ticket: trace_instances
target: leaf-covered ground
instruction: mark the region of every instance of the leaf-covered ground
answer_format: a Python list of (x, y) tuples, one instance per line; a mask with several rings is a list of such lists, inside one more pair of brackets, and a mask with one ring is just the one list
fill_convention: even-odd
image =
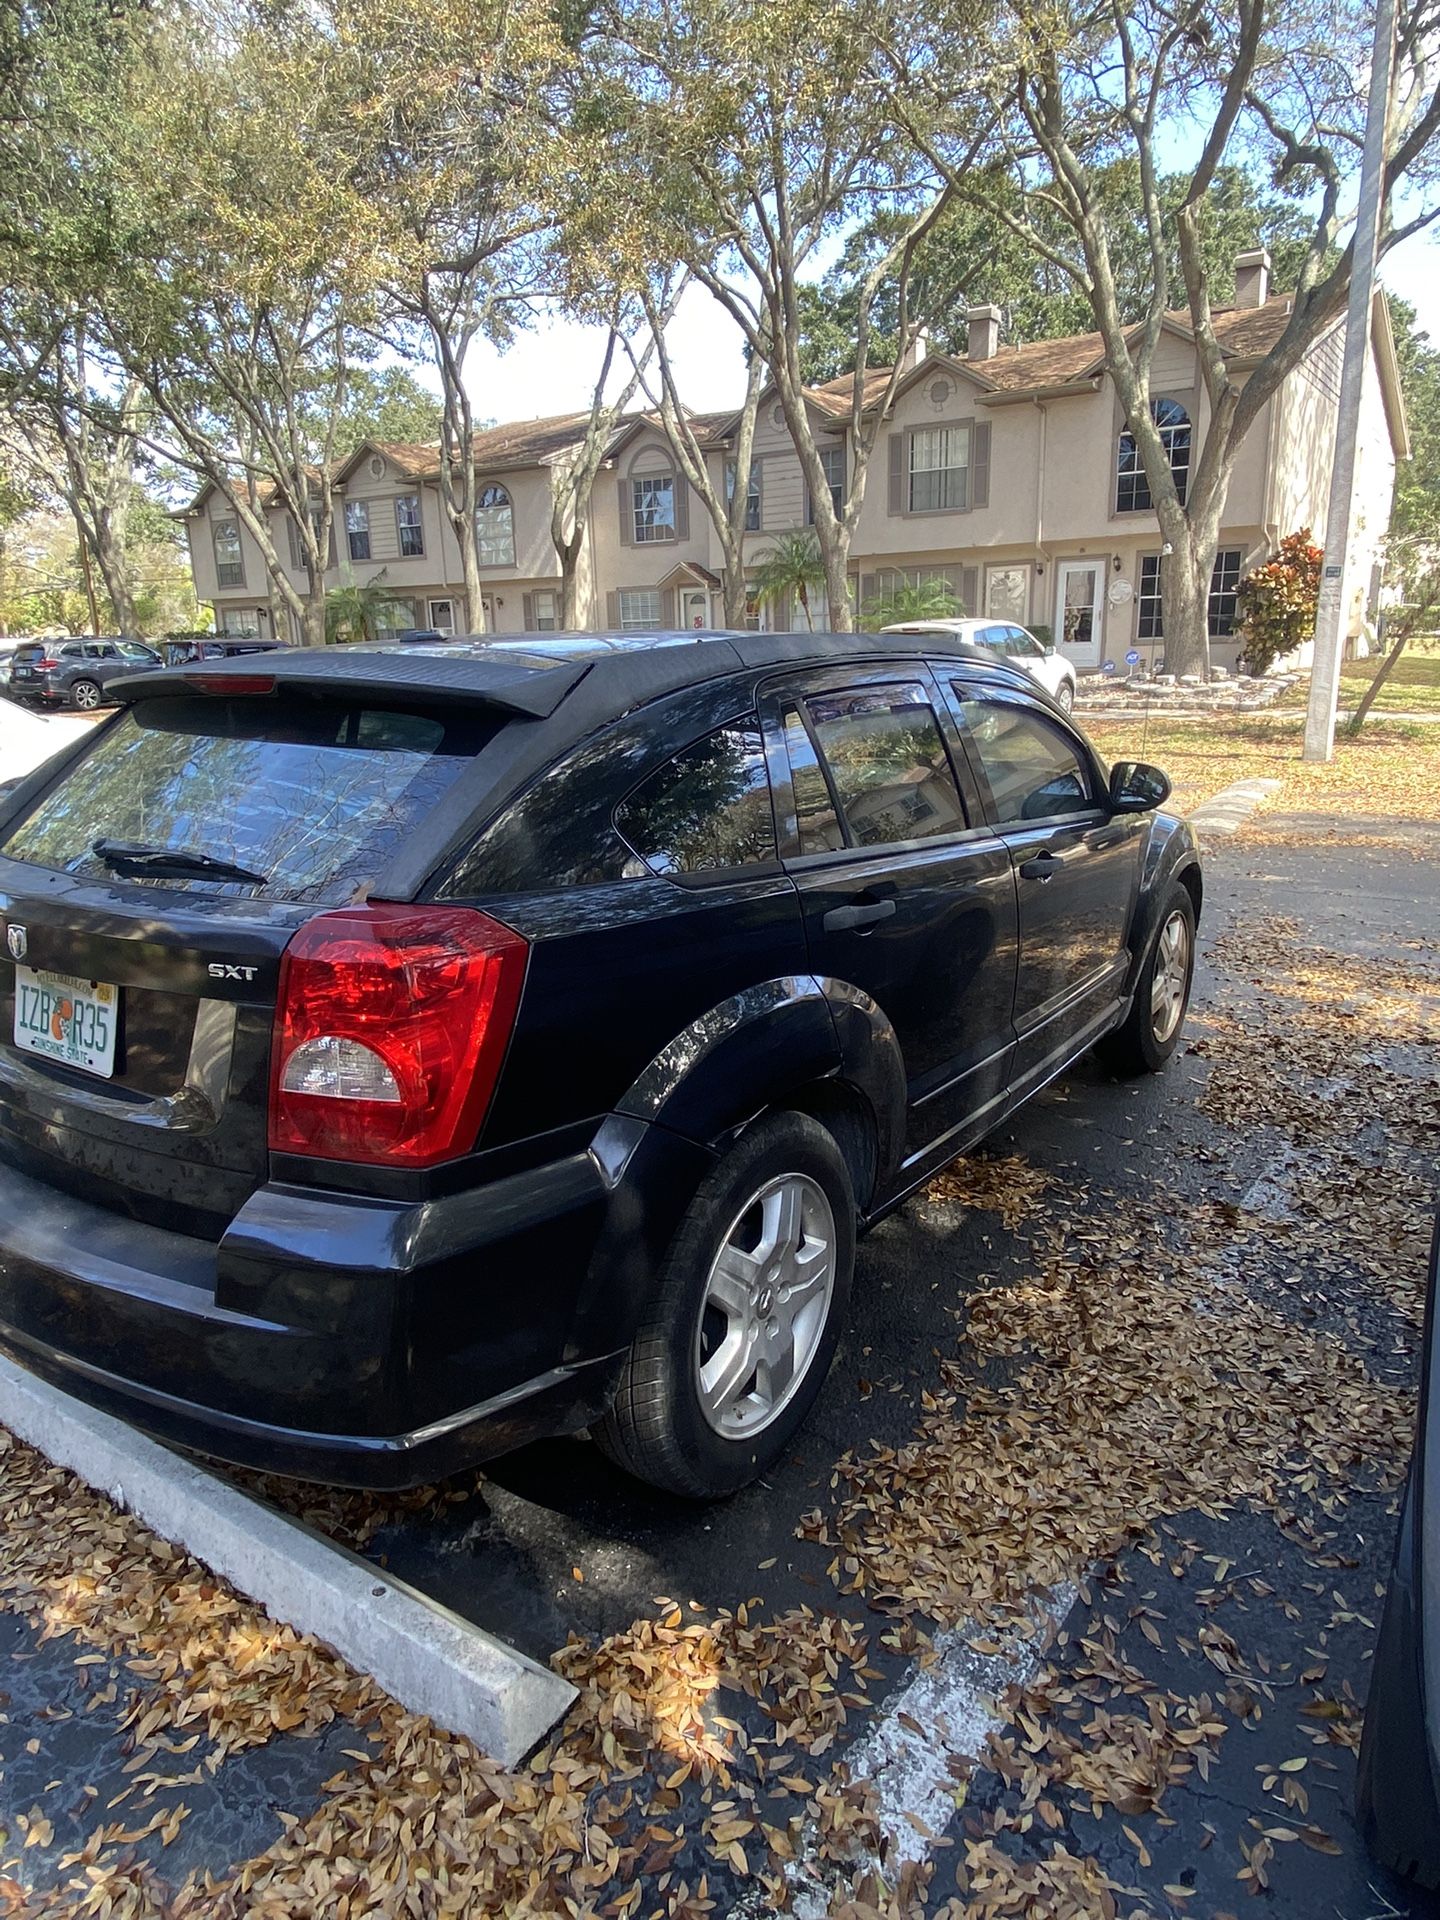
[[(0, 1457), (0, 1605), (74, 1663), (78, 1693), (118, 1717), (127, 1751), (124, 1798), (94, 1808), (82, 1842), (57, 1856), (48, 1794), (0, 1813), (0, 1914), (155, 1920), (358, 1920), (359, 1915), (698, 1915), (803, 1910), (850, 1916), (1217, 1916), (1265, 1895), (1296, 1920), (1326, 1911), (1319, 1889), (1351, 1845), (1343, 1812), (1379, 1599), (1376, 1577), (1393, 1508), (1408, 1441), (1425, 1250), (1440, 1135), (1440, 964), (1433, 949), (1328, 919), (1323, 942), (1299, 914), (1215, 905), (1184, 1083), (1195, 1102), (1179, 1147), (1145, 1141), (1153, 1176), (1110, 1183), (1028, 1153), (1026, 1131), (940, 1177), (920, 1205), (940, 1220), (983, 1219), (996, 1271), (955, 1273), (912, 1432), (841, 1453), (797, 1530), (825, 1575), (811, 1605), (718, 1605), (662, 1595), (625, 1629), (559, 1652), (581, 1700), (551, 1742), (514, 1773), (414, 1717), (17, 1442)], [(977, 1656), (1024, 1644), (1034, 1652), (979, 1753), (937, 1721), (914, 1735), (946, 1756), (950, 1809), (902, 1848), (847, 1757), (899, 1680), (935, 1662), (956, 1629)], [(167, 1874), (197, 1792), (273, 1742), (327, 1738), (336, 1768), (255, 1857)], [(1433, 843), (1406, 828), (1421, 806), (1405, 748), (1332, 776), (1386, 792), (1392, 881), (1434, 861)], [(1312, 829), (1264, 823), (1227, 858), (1263, 902), (1266, 871), (1330, 859)], [(363, 1543), (397, 1504), (271, 1487), (322, 1525)], [(1037, 1636), (1032, 1599), (1071, 1581), (1080, 1597), (1058, 1630)], [(466, 1489), (436, 1488), (398, 1503), (413, 1521), (440, 1516)], [(1237, 1193), (1233, 1163), (1259, 1146), (1262, 1171)], [(47, 1731), (0, 1725), (0, 1754), (38, 1738)], [(1298, 777), (1287, 804), (1317, 810), (1331, 803)], [(1331, 823), (1337, 861), (1359, 830)]]

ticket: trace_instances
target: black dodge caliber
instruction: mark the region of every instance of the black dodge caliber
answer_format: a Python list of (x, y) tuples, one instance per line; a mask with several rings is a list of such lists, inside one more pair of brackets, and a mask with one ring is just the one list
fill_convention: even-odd
[(1163, 811), (1165, 775), (1138, 762), (1107, 768), (1029, 677), (944, 636), (772, 635), (531, 636), (517, 641), (303, 650), (161, 670), (117, 687), (122, 709), (0, 800), (0, 1345), (41, 1375), (172, 1440), (254, 1467), (368, 1487), (419, 1483), (541, 1434), (589, 1427), (616, 1461), (659, 1487), (701, 1498), (741, 1487), (782, 1451), (819, 1392), (845, 1320), (856, 1236), (1098, 1041), (1119, 1070), (1159, 1069), (1177, 1044), (1188, 1000), (1202, 877), (1190, 831)]

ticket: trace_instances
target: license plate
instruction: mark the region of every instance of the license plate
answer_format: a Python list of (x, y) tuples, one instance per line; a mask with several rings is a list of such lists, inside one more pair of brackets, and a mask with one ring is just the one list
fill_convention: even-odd
[(114, 985), (16, 966), (14, 1036), (16, 1046), (50, 1060), (103, 1077), (112, 1077), (119, 992)]

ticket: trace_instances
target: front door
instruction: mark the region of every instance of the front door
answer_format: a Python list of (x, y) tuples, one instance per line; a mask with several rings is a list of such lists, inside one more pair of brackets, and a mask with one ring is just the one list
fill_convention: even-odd
[(1058, 652), (1078, 670), (1097, 667), (1101, 664), (1103, 609), (1103, 564), (1097, 561), (1060, 561), (1057, 570), (1057, 611), (1054, 637)]
[(1013, 1050), (1011, 1015), (1016, 965), (1017, 909), (1010, 854), (999, 836), (979, 822), (980, 801), (952, 722), (926, 667), (908, 661), (879, 668), (831, 668), (789, 677), (768, 689), (763, 708), (767, 732), (775, 742), (776, 802), (784, 862), (802, 901), (811, 969), (818, 975), (871, 998), (895, 1031), (907, 1088), (906, 1166), (920, 1162), (943, 1141), (956, 1152), (1004, 1100)]
[(707, 590), (688, 588), (682, 594), (682, 628), (696, 630), (708, 629), (711, 625), (710, 612), (710, 597)]
[(1130, 928), (1138, 886), (1144, 822), (1136, 815), (1112, 815), (1092, 757), (1072, 730), (1024, 697), (956, 683), (953, 690), (960, 702), (969, 748), (988, 785), (992, 818), (1014, 861), (1019, 910), (1020, 956), (1014, 1007), (1016, 1091), (1025, 1092), (1072, 1057), (1109, 1024), (1128, 971)]

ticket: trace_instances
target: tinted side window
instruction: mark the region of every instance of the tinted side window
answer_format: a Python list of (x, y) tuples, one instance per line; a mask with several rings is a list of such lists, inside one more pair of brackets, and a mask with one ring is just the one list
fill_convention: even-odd
[(657, 873), (695, 873), (772, 861), (776, 856), (775, 831), (762, 741), (758, 724), (741, 724), (721, 729), (679, 754), (632, 793), (616, 810), (616, 827), (629, 846)]
[(1010, 640), (1010, 651), (1014, 656), (1022, 658), (1043, 658), (1043, 650), (1037, 641), (1023, 629), (1012, 626), (1009, 630)]
[(825, 774), (804, 721), (797, 711), (787, 712), (785, 736), (801, 855), (841, 849), (846, 841)]
[(1087, 810), (1095, 804), (1089, 771), (1066, 735), (1057, 725), (1025, 708), (971, 698), (964, 687), (956, 685), (967, 725), (990, 785), (1000, 824), (1037, 820)]
[(813, 732), (823, 754), (851, 842), (872, 847), (962, 831), (968, 824), (934, 711), (921, 685), (897, 684), (808, 697), (805, 703)]

